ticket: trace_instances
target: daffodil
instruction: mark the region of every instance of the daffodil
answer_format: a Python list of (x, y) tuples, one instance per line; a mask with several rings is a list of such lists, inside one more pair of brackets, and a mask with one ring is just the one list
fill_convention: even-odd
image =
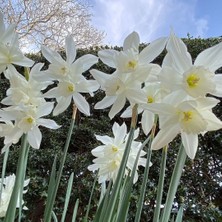
[[(54, 104), (55, 103), (45, 102), (37, 107), (30, 106), (26, 107), (22, 106), (5, 108), (2, 110), (0, 110), (0, 117), (4, 120), (8, 126), (1, 128), (2, 134), (5, 138), (4, 143), (7, 144), (16, 143), (23, 134), (27, 134), (27, 139), (30, 145), (34, 148), (39, 149), (41, 142), (42, 138), (42, 134), (38, 126), (43, 126), (52, 129), (58, 129), (60, 126), (56, 124), (53, 120), (42, 118), (42, 117), (50, 114), (53, 108)], [(9, 124), (5, 121), (11, 121), (14, 124)]]
[(75, 104), (80, 111), (86, 115), (90, 115), (90, 108), (88, 103), (85, 98), (81, 93), (88, 93), (92, 96), (95, 91), (99, 88), (99, 84), (94, 80), (88, 80), (81, 74), (90, 68), (94, 64), (98, 61), (97, 57), (93, 55), (85, 55), (75, 60), (76, 56), (76, 50), (74, 42), (72, 37), (68, 36), (66, 39), (66, 43), (65, 47), (66, 53), (66, 61), (61, 57), (59, 53), (53, 51), (46, 47), (42, 46), (42, 52), (46, 59), (51, 63), (48, 70), (45, 73), (43, 78), (42, 74), (40, 78), (47, 80), (56, 80), (60, 83), (56, 87), (48, 91), (45, 95), (48, 98), (56, 98), (57, 104), (53, 112), (54, 115), (58, 115), (67, 109), (73, 99)]
[(112, 119), (117, 113), (121, 111), (125, 104), (127, 100), (129, 101), (131, 105), (139, 103), (145, 103), (146, 101), (146, 97), (144, 93), (141, 88), (141, 82), (139, 81), (134, 80), (134, 81), (130, 78), (128, 78), (127, 74), (121, 78), (118, 77), (120, 76), (116, 73), (112, 74), (113, 75), (106, 74), (100, 71), (94, 69), (90, 71), (93, 76), (101, 86), (101, 89), (105, 91), (106, 95), (104, 98), (95, 105), (95, 109), (103, 109), (112, 106), (109, 113), (109, 117)]
[(194, 159), (198, 146), (198, 134), (203, 134), (208, 131), (212, 131), (217, 130), (222, 128), (222, 123), (212, 112), (212, 108), (220, 101), (210, 97), (206, 97), (195, 99), (193, 99), (180, 91), (178, 91), (166, 96), (161, 103), (156, 103), (150, 104), (148, 110), (149, 110), (159, 115), (159, 122), (160, 130), (154, 139), (151, 148), (155, 150), (159, 149), (163, 147), (169, 143), (180, 133), (182, 141), (187, 154), (191, 159)]
[(15, 106), (19, 105), (32, 106), (36, 107), (42, 103), (42, 102), (46, 102), (41, 91), (45, 89), (52, 82), (40, 82), (35, 80), (35, 76), (39, 74), (43, 64), (38, 63), (31, 70), (28, 80), (23, 76), (19, 73), (17, 71), (13, 66), (10, 66), (5, 72), (5, 77), (9, 79), (10, 83), (10, 87), (7, 91), (6, 93), (7, 97), (2, 100), (2, 104), (6, 105)]
[[(103, 182), (111, 180), (115, 180), (118, 172), (123, 155), (125, 149), (126, 143), (128, 137), (126, 124), (124, 122), (121, 126), (114, 122), (112, 129), (114, 137), (96, 135), (96, 139), (104, 145), (101, 145), (92, 150), (92, 154), (97, 158), (93, 160), (94, 163), (87, 168), (91, 171), (99, 170), (99, 183), (103, 183)], [(126, 175), (129, 170), (132, 170), (135, 162), (135, 160), (141, 145), (141, 142), (133, 141), (132, 144), (129, 156), (126, 167)], [(146, 159), (142, 157), (146, 154), (142, 149), (137, 166), (142, 165), (140, 166), (145, 166), (146, 163)], [(134, 136), (134, 140), (138, 137), (139, 131), (137, 129)], [(134, 180), (134, 184), (138, 178), (138, 173), (136, 172)]]
[(131, 73), (130, 77), (133, 79), (136, 79), (142, 82), (146, 82), (152, 69), (157, 67), (159, 67), (155, 64), (150, 63), (162, 52), (165, 47), (167, 39), (163, 38), (158, 39), (152, 42), (147, 46), (139, 53), (139, 46), (140, 40), (139, 36), (137, 32), (133, 32), (127, 36), (124, 41), (123, 46), (123, 51), (109, 50), (102, 50), (98, 52), (99, 57), (103, 62), (111, 67), (116, 69), (120, 76), (121, 75), (127, 73)]
[[(146, 83), (145, 87), (143, 87), (144, 94), (146, 95), (146, 103), (144, 103), (138, 104), (138, 114), (142, 113), (141, 122), (142, 129), (145, 134), (148, 135), (153, 126), (155, 118), (155, 114), (152, 112), (148, 110), (149, 105), (155, 103), (160, 103), (162, 99), (165, 95), (164, 91), (161, 88), (161, 86), (159, 82), (155, 82), (157, 83)], [(129, 107), (122, 113), (121, 117), (123, 118), (127, 118), (132, 116), (132, 111), (131, 107)]]
[(150, 63), (161, 53), (165, 46), (166, 42), (166, 38), (162, 38), (155, 41), (151, 43), (139, 53), (139, 35), (135, 32), (133, 32), (125, 38), (123, 45), (123, 50), (119, 52), (115, 50), (102, 50), (98, 53), (99, 57), (103, 62), (111, 67), (116, 69), (115, 72), (110, 75), (94, 69), (90, 71), (94, 78), (97, 80), (101, 87), (101, 89), (105, 91), (106, 96), (99, 102), (95, 106), (96, 109), (103, 109), (107, 107), (112, 106), (109, 113), (109, 117), (112, 119), (117, 113), (121, 111), (125, 104), (127, 100), (129, 101), (131, 106), (135, 104), (142, 103), (146, 103), (146, 96), (141, 88), (143, 84), (150, 79), (156, 80), (153, 75), (159, 72), (161, 68), (157, 65)]
[[(5, 217), (8, 207), (12, 193), (15, 182), (16, 177), (13, 173), (12, 175), (5, 177), (2, 182), (2, 179), (0, 179), (0, 186), (2, 186), (2, 190), (0, 198), (0, 218)], [(29, 179), (24, 181), (24, 186), (22, 187), (26, 187), (28, 185), (30, 180)], [(17, 201), (17, 207), (18, 209), (20, 205), (19, 202), (19, 198)], [(27, 191), (28, 190), (24, 190), (23, 193), (26, 193)], [(27, 209), (24, 205), (23, 208), (23, 209)], [(22, 204), (24, 204), (24, 202), (22, 199)]]
[(205, 50), (199, 54), (193, 64), (191, 56), (182, 40), (177, 37), (172, 33), (170, 36), (167, 46), (167, 50), (168, 52), (164, 59), (159, 79), (164, 87), (171, 92), (175, 90), (183, 90), (189, 95), (193, 97), (202, 97), (209, 93), (221, 97), (222, 95), (222, 74), (215, 74), (215, 71), (222, 66), (222, 42), (216, 45)]
[(6, 68), (12, 64), (27, 67), (31, 67), (34, 63), (32, 60), (25, 57), (19, 47), (18, 35), (15, 31), (15, 25), (9, 25), (6, 29), (3, 18), (3, 15), (0, 11), (0, 34), (1, 32), (0, 41), (0, 73), (2, 73)]

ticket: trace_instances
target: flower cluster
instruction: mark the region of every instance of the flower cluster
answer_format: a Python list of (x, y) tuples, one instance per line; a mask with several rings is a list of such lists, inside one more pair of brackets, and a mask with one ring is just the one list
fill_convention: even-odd
[[(3, 17), (1, 13), (0, 18), (0, 28), (3, 34), (0, 39), (0, 46), (6, 48), (0, 52), (6, 54), (0, 55), (1, 59), (0, 64), (0, 71), (3, 71), (5, 76), (10, 81), (10, 87), (7, 91), (6, 96), (1, 102), (5, 107), (0, 110), (0, 136), (4, 138), (4, 145), (3, 152), (13, 144), (17, 143), (23, 134), (27, 134), (27, 138), (30, 145), (34, 148), (39, 148), (42, 140), (42, 135), (39, 126), (43, 126), (52, 129), (56, 129), (60, 127), (52, 120), (43, 118), (52, 112), (57, 115), (65, 111), (70, 104), (72, 99), (79, 110), (86, 115), (90, 115), (90, 110), (89, 105), (85, 98), (81, 93), (89, 93), (92, 97), (94, 92), (100, 87), (96, 80), (88, 80), (81, 74), (98, 61), (98, 57), (91, 55), (85, 55), (75, 61), (76, 55), (76, 48), (73, 40), (71, 36), (66, 37), (66, 46), (65, 44), (66, 60), (61, 57), (59, 53), (53, 51), (45, 46), (42, 46), (42, 52), (45, 57), (50, 63), (48, 70), (43, 71), (42, 68), (44, 64), (40, 63), (34, 65), (29, 72), (26, 68), (25, 76), (16, 70), (13, 64), (28, 67), (32, 66), (34, 62), (24, 56), (19, 48), (17, 35), (14, 31), (14, 26), (10, 26), (6, 29), (3, 22)], [(56, 98), (57, 103), (54, 109), (54, 102), (48, 102), (46, 98)], [(47, 87), (55, 82), (59, 84), (47, 92)]]
[[(0, 186), (2, 187), (1, 191), (0, 202), (0, 218), (5, 217), (5, 215), (7, 211), (10, 200), (12, 193), (16, 178), (14, 174), (11, 175), (6, 177), (5, 177), (2, 182), (2, 179), (0, 179)], [(26, 187), (29, 183), (30, 180), (29, 179), (24, 181), (24, 187)], [(17, 207), (18, 209), (20, 205), (19, 202), (20, 202), (18, 198), (17, 203)], [(27, 190), (25, 190), (24, 189), (23, 194), (27, 192)], [(23, 206), (23, 209), (27, 209), (27, 207)], [(22, 205), (24, 202), (25, 201), (22, 201)]]
[[(139, 53), (139, 37), (137, 33), (133, 32), (125, 39), (122, 51), (118, 52), (114, 50), (103, 50), (98, 53), (101, 60), (106, 64), (116, 69), (113, 74), (109, 75), (97, 70), (91, 70), (91, 73), (101, 86), (101, 89), (105, 91), (106, 96), (99, 102), (94, 107), (101, 110), (112, 105), (109, 115), (111, 119), (122, 110), (127, 100), (131, 106), (120, 116), (125, 118), (131, 116), (131, 108), (135, 103), (139, 106), (138, 111), (142, 114), (141, 123), (143, 131), (147, 135), (150, 131), (154, 122), (155, 116), (158, 113), (160, 130), (153, 142), (151, 148), (155, 150), (164, 147), (174, 139), (179, 134), (181, 134), (182, 142), (189, 157), (194, 160), (198, 145), (198, 134), (203, 134), (209, 131), (217, 130), (222, 128), (222, 122), (212, 113), (212, 109), (220, 101), (215, 98), (206, 96), (209, 94), (222, 97), (222, 74), (215, 74), (215, 71), (222, 66), (222, 42), (206, 50), (199, 54), (194, 63), (183, 41), (177, 37), (172, 32), (168, 39), (162, 38), (152, 42)], [(151, 63), (163, 50), (166, 46), (167, 53), (161, 66), (156, 65)]]
[[(126, 146), (126, 144), (128, 137), (126, 124), (124, 122), (121, 126), (115, 122), (112, 128), (112, 130), (114, 137), (96, 135), (97, 140), (103, 143), (103, 145), (99, 146), (92, 150), (92, 154), (97, 158), (92, 161), (95, 163), (88, 167), (89, 170), (94, 171), (99, 170), (98, 177), (99, 175), (99, 183), (103, 183), (103, 182), (111, 180), (115, 181), (120, 165)], [(139, 133), (139, 129), (137, 129), (134, 135), (133, 141), (130, 150), (129, 157), (126, 166), (125, 174), (127, 175), (129, 170), (132, 171), (139, 150), (141, 146), (141, 142), (134, 141), (138, 137)], [(147, 160), (142, 157), (146, 154), (142, 149), (139, 155), (139, 159), (137, 165), (145, 166)], [(134, 182), (136, 182), (138, 178), (138, 174), (136, 171), (134, 179)]]

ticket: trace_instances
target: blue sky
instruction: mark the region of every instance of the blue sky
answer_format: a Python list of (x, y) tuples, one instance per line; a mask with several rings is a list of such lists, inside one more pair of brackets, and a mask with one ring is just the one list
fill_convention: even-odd
[(180, 37), (187, 37), (187, 33), (194, 37), (198, 37), (205, 38), (222, 36), (222, 17), (221, 13), (222, 5), (222, 0), (93, 0), (89, 1), (92, 6), (92, 10), (93, 16), (92, 21), (94, 26), (100, 30), (102, 30), (106, 33), (106, 37), (104, 40), (104, 44), (121, 46), (125, 37), (133, 31), (137, 31), (140, 36), (141, 42), (147, 43), (160, 37), (164, 36), (168, 36), (171, 29)]

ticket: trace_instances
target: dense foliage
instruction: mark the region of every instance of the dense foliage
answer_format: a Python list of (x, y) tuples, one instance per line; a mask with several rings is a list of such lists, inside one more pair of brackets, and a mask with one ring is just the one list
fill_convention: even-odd
[[(222, 131), (220, 131), (208, 133), (203, 137), (199, 137), (200, 143), (196, 158), (192, 161), (187, 159), (186, 166), (179, 186), (174, 208), (175, 212), (182, 203), (185, 209), (183, 221), (222, 221), (222, 152), (221, 148), (222, 142)], [(117, 115), (111, 122), (108, 116), (108, 110), (97, 110), (93, 109), (93, 105), (103, 97), (102, 92), (98, 91), (93, 98), (87, 99), (91, 105), (91, 116), (87, 117), (78, 113), (77, 120), (65, 166), (62, 181), (56, 203), (56, 208), (55, 210), (58, 214), (62, 209), (64, 201), (67, 183), (70, 174), (74, 171), (74, 182), (70, 207), (66, 221), (70, 221), (71, 216), (75, 200), (79, 197), (80, 203), (78, 214), (79, 221), (83, 218), (91, 191), (93, 182), (95, 177), (91, 172), (87, 170), (87, 166), (91, 164), (93, 158), (90, 151), (99, 144), (94, 135), (98, 135), (111, 134), (111, 126), (114, 121), (121, 123), (123, 120)], [(51, 117), (63, 127), (57, 130), (41, 129), (43, 133), (43, 141), (39, 150), (31, 150), (29, 156), (27, 173), (27, 177), (31, 179), (28, 192), (24, 197), (29, 209), (24, 213), (25, 221), (40, 221), (43, 215), (43, 210), (47, 193), (47, 186), (51, 168), (55, 155), (59, 161), (64, 144), (71, 117), (71, 106), (67, 111), (56, 117)], [(155, 202), (155, 198), (157, 187), (159, 167), (161, 156), (161, 150), (159, 151), (153, 151), (152, 158), (153, 167), (150, 170), (149, 179), (142, 217), (142, 221), (152, 221), (151, 217)], [(189, 38), (184, 40), (193, 59), (203, 50), (222, 41), (222, 38), (200, 39), (195, 39)], [(168, 154), (167, 168), (165, 186), (167, 189), (172, 170), (172, 166), (176, 158), (177, 148), (180, 141), (176, 140), (170, 146)], [(10, 149), (11, 150), (7, 167), (7, 173), (14, 173), (16, 168), (18, 153), (18, 144)], [(142, 179), (140, 178), (133, 191), (129, 222), (133, 220), (135, 207)], [(8, 86), (7, 80), (2, 76), (0, 83), (0, 101), (4, 97)], [(90, 214), (92, 219), (96, 204), (99, 197), (99, 186), (97, 186), (93, 198), (92, 208)], [(36, 62), (44, 62), (47, 68), (47, 61), (40, 54), (30, 55), (28, 56)], [(92, 67), (111, 74), (112, 69), (99, 62), (99, 63)], [(96, 55), (100, 48), (93, 48), (95, 49), (79, 50), (78, 56), (88, 53)], [(218, 117), (222, 120), (222, 105), (220, 102), (214, 111)], [(163, 52), (154, 62), (161, 64), (164, 54)], [(141, 131), (140, 138), (142, 142), (145, 138)], [(90, 78), (88, 71), (85, 75)], [(146, 44), (141, 44), (142, 49)], [(125, 119), (126, 123), (131, 121)]]

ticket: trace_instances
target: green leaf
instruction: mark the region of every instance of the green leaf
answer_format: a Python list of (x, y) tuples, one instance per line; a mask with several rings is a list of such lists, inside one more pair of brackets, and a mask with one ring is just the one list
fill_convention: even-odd
[(66, 215), (67, 211), (70, 198), (72, 189), (74, 174), (75, 173), (72, 173), (69, 179), (68, 184), (66, 195), (64, 206), (63, 212), (62, 215), (61, 222), (64, 222), (65, 220)]

